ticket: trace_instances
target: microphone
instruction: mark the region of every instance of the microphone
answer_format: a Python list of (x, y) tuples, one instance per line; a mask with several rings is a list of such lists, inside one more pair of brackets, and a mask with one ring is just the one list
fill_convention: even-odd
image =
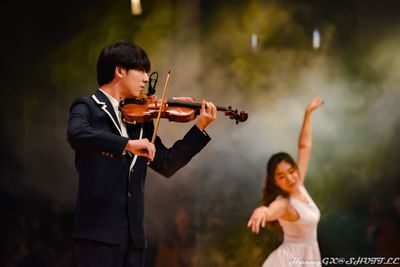
[(147, 96), (150, 96), (155, 94), (156, 90), (156, 85), (158, 81), (158, 76), (159, 76), (158, 72), (154, 72), (150, 74), (148, 88)]

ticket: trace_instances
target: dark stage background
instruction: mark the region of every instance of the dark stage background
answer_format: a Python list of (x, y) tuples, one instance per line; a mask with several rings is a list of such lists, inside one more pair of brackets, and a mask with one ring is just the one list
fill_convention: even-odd
[[(249, 111), (249, 121), (237, 126), (221, 114), (208, 131), (213, 140), (190, 164), (169, 180), (149, 170), (146, 188), (146, 219), (149, 241), (147, 266), (258, 266), (279, 243), (281, 235), (264, 230), (259, 236), (252, 235), (246, 227), (247, 220), (260, 198), (266, 162), (272, 153), (283, 150), (295, 155), (297, 137), (301, 124), (304, 107), (312, 96), (320, 93), (326, 104), (313, 115), (314, 149), (306, 185), (322, 213), (318, 234), (322, 257), (399, 256), (399, 208), (400, 204), (398, 152), (400, 148), (400, 88), (400, 28), (400, 1), (374, 0), (320, 1), (312, 0), (280, 1), (142, 0), (142, 15), (132, 16), (129, 0), (14, 1), (4, 0), (1, 9), (1, 95), (0, 137), (2, 151), (0, 165), (1, 249), (0, 266), (74, 266), (72, 254), (71, 237), (77, 182), (72, 150), (67, 143), (65, 134), (69, 105), (75, 97), (91, 94), (96, 88), (95, 65), (100, 48), (122, 38), (132, 39), (147, 50), (152, 60), (152, 70), (158, 70), (162, 85), (169, 69), (173, 70), (169, 96), (190, 96), (196, 99), (209, 99), (220, 105), (228, 105)], [(172, 123), (161, 121), (160, 135), (169, 146), (193, 125)], [(313, 31), (319, 29), (321, 46), (312, 48)]]

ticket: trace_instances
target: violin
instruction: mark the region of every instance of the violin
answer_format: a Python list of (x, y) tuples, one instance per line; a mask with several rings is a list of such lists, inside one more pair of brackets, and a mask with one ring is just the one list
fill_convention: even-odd
[[(143, 98), (131, 99), (125, 99), (120, 102), (120, 110), (123, 116), (123, 120), (127, 123), (134, 124), (139, 123), (148, 122), (158, 117), (161, 111), (160, 117), (176, 122), (188, 122), (194, 120), (199, 113), (202, 106), (202, 103), (193, 102), (189, 100), (173, 99), (174, 98), (168, 100), (163, 103), (161, 99), (158, 99), (151, 95), (149, 95)], [(216, 106), (218, 111), (222, 111), (231, 119), (236, 121), (236, 124), (246, 121), (249, 115), (244, 111), (233, 110), (231, 106), (226, 107), (220, 106)]]
[[(186, 100), (166, 100), (166, 93), (171, 74), (171, 69), (168, 73), (167, 78), (165, 83), (161, 100), (159, 100), (153, 96), (158, 78), (158, 73), (154, 72), (150, 75), (148, 91), (145, 98), (143, 95), (136, 99), (125, 99), (120, 102), (119, 108), (123, 116), (123, 120), (127, 123), (133, 124), (147, 122), (157, 117), (151, 143), (155, 142), (161, 118), (166, 118), (171, 121), (182, 122), (187, 122), (195, 119), (195, 118), (200, 112), (202, 105), (201, 103), (196, 103)], [(226, 107), (217, 106), (217, 111), (224, 111), (225, 115), (236, 121), (236, 124), (247, 120), (248, 116), (247, 112), (241, 111), (239, 114), (237, 110), (233, 110), (230, 106)]]

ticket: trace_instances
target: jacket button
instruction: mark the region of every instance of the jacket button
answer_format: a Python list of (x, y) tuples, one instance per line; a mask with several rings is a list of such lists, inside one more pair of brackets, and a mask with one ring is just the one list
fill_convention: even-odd
[(131, 198), (132, 197), (132, 193), (130, 192), (128, 192), (128, 197)]

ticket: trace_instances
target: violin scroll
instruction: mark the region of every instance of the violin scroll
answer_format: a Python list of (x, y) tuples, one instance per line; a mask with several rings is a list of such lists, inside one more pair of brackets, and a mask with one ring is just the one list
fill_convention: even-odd
[(248, 115), (247, 112), (243, 111), (240, 111), (239, 114), (237, 109), (233, 110), (231, 106), (228, 106), (227, 110), (225, 111), (225, 115), (228, 116), (229, 116), (229, 118), (236, 121), (236, 124), (239, 124), (239, 122), (243, 122), (247, 120), (248, 119)]

